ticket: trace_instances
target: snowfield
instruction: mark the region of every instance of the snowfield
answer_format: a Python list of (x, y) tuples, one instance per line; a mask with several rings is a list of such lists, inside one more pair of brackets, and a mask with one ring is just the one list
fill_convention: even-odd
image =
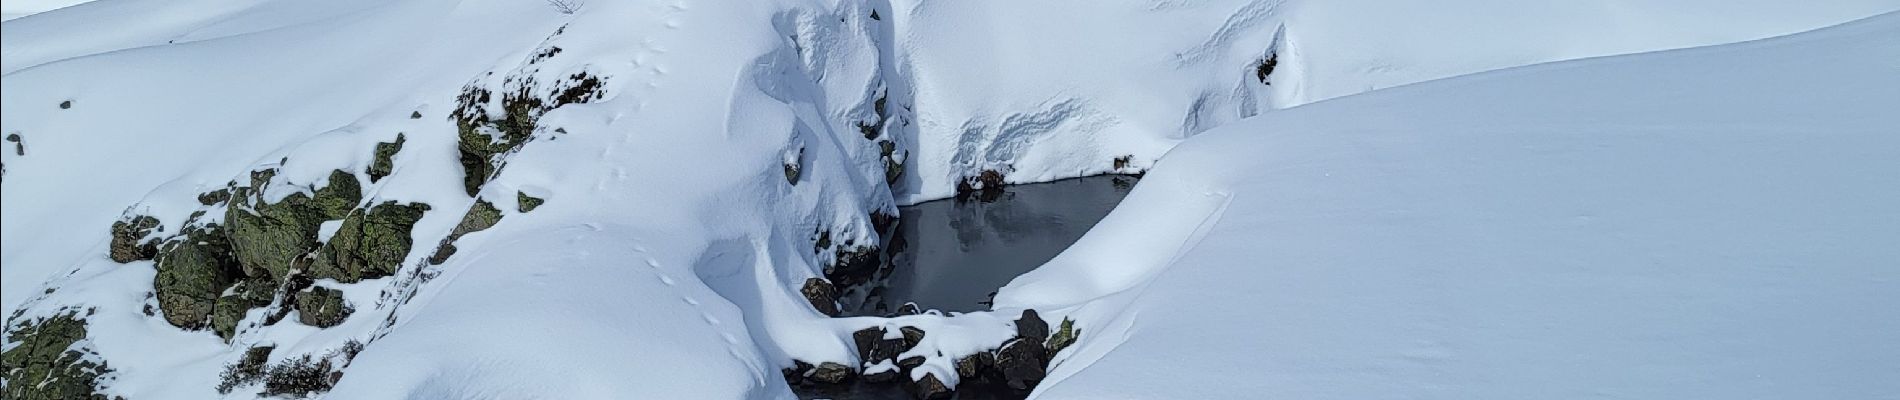
[(1900, 150), (1900, 117), (1887, 110), (1900, 102), (1900, 12), (1813, 32), (1739, 44), (1539, 65), (1423, 83), (1287, 109), (1201, 135), (1170, 152), (1120, 207), (1065, 254), (1005, 287), (996, 303), (1021, 307), (1078, 306), (1072, 317), (1089, 322), (1076, 351), (1061, 359), (1038, 393), (1051, 398), (1858, 398), (1888, 398), (1900, 393), (1900, 307)]
[[(1604, 2), (1556, 5), (1490, 0), (1444, 2), (1215, 0), (1091, 1), (590, 1), (570, 15), (537, 0), (156, 1), (8, 2), (0, 29), (0, 164), (0, 299), (6, 319), (4, 394), (62, 399), (93, 392), (137, 400), (319, 396), (338, 399), (535, 398), (793, 398), (783, 370), (813, 378), (811, 363), (957, 385), (961, 360), (1022, 335), (1016, 319), (1025, 308), (1081, 328), (1078, 342), (1055, 355), (1035, 396), (1054, 398), (1885, 398), (1900, 392), (1900, 340), (1900, 149), (1900, 5), (1889, 0)], [(1124, 203), (1059, 258), (1001, 288), (993, 312), (830, 318), (813, 299), (812, 281), (846, 283), (855, 267), (893, 250), (886, 219), (901, 206), (996, 184), (1150, 171)], [(896, 354), (868, 356), (864, 339), (906, 343)]]

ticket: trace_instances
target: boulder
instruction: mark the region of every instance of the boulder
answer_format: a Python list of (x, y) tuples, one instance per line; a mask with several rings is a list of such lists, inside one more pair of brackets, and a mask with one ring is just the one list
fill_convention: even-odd
[(230, 256), (231, 250), (220, 230), (215, 227), (191, 227), (182, 235), (165, 244), (157, 257), (157, 272), (154, 283), (158, 303), (168, 323), (180, 328), (199, 329), (204, 327), (224, 289), (242, 275), (238, 262)]
[(313, 278), (330, 278), (345, 283), (350, 283), (393, 275), (411, 250), (412, 242), (410, 230), (429, 208), (427, 204), (417, 203), (400, 204), (390, 201), (375, 206), (366, 212), (351, 213), (341, 224), (329, 242), (316, 251), (317, 256), (309, 270)]
[(344, 301), (341, 291), (322, 287), (313, 287), (310, 291), (299, 293), (296, 300), (296, 306), (299, 313), (298, 321), (304, 324), (321, 328), (333, 327), (343, 322), (353, 312), (353, 308)]
[(837, 384), (845, 382), (855, 373), (850, 367), (834, 362), (823, 362), (809, 372), (808, 378), (818, 382), (829, 384)]
[(801, 290), (801, 294), (805, 297), (815, 310), (827, 316), (838, 316), (840, 311), (836, 299), (836, 292), (832, 285), (823, 278), (807, 278)]
[(403, 134), (399, 134), (394, 142), (382, 142), (375, 145), (373, 152), (373, 161), (365, 172), (373, 183), (393, 173), (393, 158), (402, 148), (406, 140)]
[(987, 375), (992, 371), (995, 358), (993, 354), (989, 352), (980, 352), (956, 360), (955, 365), (957, 372), (962, 379), (967, 380), (974, 380), (982, 378)]
[(157, 243), (143, 239), (159, 227), (160, 223), (155, 217), (140, 215), (114, 222), (111, 228), (111, 237), (109, 255), (114, 262), (127, 263), (140, 260), (149, 260), (157, 255)]
[(1040, 318), (1036, 311), (1032, 309), (1026, 309), (1022, 313), (1020, 318), (1015, 321), (1017, 332), (1017, 337), (1023, 338), (1035, 341), (1039, 343), (1044, 341), (1048, 338), (1049, 332), (1048, 324), (1044, 320)]
[(911, 326), (905, 326), (900, 328), (900, 332), (904, 338), (904, 347), (908, 352), (908, 349), (913, 348), (925, 337), (926, 333), (924, 330)]
[(952, 397), (953, 393), (952, 389), (946, 386), (941, 379), (937, 378), (933, 373), (926, 373), (923, 377), (913, 382), (911, 386), (911, 391), (915, 398), (922, 400), (935, 400), (948, 399)]
[(1019, 390), (1026, 390), (1032, 388), (1045, 377), (1045, 350), (1041, 341), (1024, 338), (1016, 338), (1007, 342), (997, 352), (995, 364), (1000, 371), (1005, 383), (1011, 388)]

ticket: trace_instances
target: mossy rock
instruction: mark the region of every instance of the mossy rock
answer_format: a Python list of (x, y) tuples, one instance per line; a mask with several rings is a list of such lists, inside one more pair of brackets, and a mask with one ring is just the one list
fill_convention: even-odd
[(0, 370), (4, 370), (5, 386), (0, 388), (0, 398), (26, 400), (107, 399), (97, 392), (96, 381), (99, 377), (112, 371), (105, 365), (87, 360), (88, 349), (75, 349), (73, 345), (87, 336), (87, 324), (75, 311), (67, 314), (34, 321), (22, 322), (7, 329), (7, 340), (18, 345), (0, 355)]
[[(394, 142), (382, 142), (377, 144), (374, 149), (373, 160), (366, 172), (371, 182), (375, 182), (393, 173), (393, 158), (402, 148), (406, 140), (403, 134), (399, 134)], [(419, 118), (420, 114), (415, 115)]]
[(429, 208), (428, 204), (418, 203), (400, 204), (390, 201), (372, 207), (366, 212), (354, 213), (345, 218), (330, 241), (317, 250), (316, 260), (309, 268), (313, 278), (328, 278), (347, 283), (393, 275), (412, 248), (411, 229)]
[(569, 104), (586, 103), (605, 98), (605, 79), (583, 72), (569, 75), (553, 84), (545, 86), (537, 85), (532, 77), (523, 78), (512, 92), (503, 93), (500, 99), (501, 114), (498, 119), (487, 111), (495, 93), (487, 88), (474, 84), (466, 85), (457, 99), (457, 107), (450, 115), (457, 124), (460, 162), (464, 169), (464, 184), (466, 193), (472, 197), (478, 194), (481, 186), (498, 171), (502, 163), (500, 156), (518, 148), (531, 138), (538, 124), (538, 118), (550, 110)]
[(535, 197), (528, 195), (524, 192), (518, 192), (517, 197), (518, 212), (525, 213), (530, 212), (537, 208), (541, 205), (545, 203), (544, 199)]
[(310, 291), (299, 293), (296, 297), (296, 306), (299, 313), (299, 322), (311, 326), (322, 328), (332, 327), (340, 324), (355, 310), (343, 300), (341, 291), (322, 287), (312, 287)]
[(226, 202), (230, 199), (232, 193), (230, 189), (219, 189), (212, 191), (199, 194), (197, 198), (200, 204), (208, 206)]
[(343, 218), (361, 202), (362, 198), (361, 186), (353, 174), (339, 169), (332, 171), (327, 186), (315, 190), (311, 202), (322, 214), (326, 220), (331, 220)]
[(159, 227), (160, 223), (155, 217), (140, 215), (118, 221), (112, 225), (109, 255), (112, 260), (121, 263), (152, 259), (157, 253), (157, 246), (155, 242), (143, 239)]
[(487, 229), (498, 223), (502, 216), (498, 208), (488, 201), (478, 199), (475, 203), (441, 243), (436, 250), (429, 258), (430, 265), (439, 265), (443, 263), (457, 251), (454, 242), (464, 235)]
[(157, 258), (157, 272), (154, 287), (159, 305), (169, 323), (180, 328), (193, 329), (203, 328), (222, 292), (242, 275), (240, 264), (231, 257), (232, 251), (221, 230), (212, 225), (211, 227), (188, 227), (184, 234), (163, 245)]
[[(249, 276), (280, 279), (289, 273), (293, 261), (316, 248), (319, 227), (324, 221), (345, 218), (361, 199), (361, 186), (352, 174), (336, 169), (331, 175), (329, 185), (314, 191), (314, 198), (300, 193), (290, 195), (278, 203), (263, 203), (261, 190), (256, 196), (241, 196), (226, 210), (227, 231), (235, 257)], [(256, 180), (254, 175), (254, 184), (262, 184)]]
[(260, 279), (246, 279), (240, 281), (229, 291), (233, 293), (217, 299), (211, 319), (211, 328), (219, 337), (229, 341), (235, 334), (237, 324), (242, 321), (250, 310), (271, 305), (277, 288), (271, 281)]

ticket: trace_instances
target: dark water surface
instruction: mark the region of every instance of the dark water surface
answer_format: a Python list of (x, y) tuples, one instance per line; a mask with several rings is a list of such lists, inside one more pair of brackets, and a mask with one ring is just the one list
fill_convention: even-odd
[(892, 311), (905, 302), (914, 302), (925, 309), (963, 312), (988, 310), (989, 295), (1018, 276), (1044, 264), (1081, 237), (1125, 197), (1138, 178), (1133, 176), (1103, 175), (1044, 183), (1008, 186), (992, 199), (944, 199), (900, 208), (900, 231), (908, 245), (890, 262), (894, 265), (881, 300)]
[[(1045, 183), (1007, 186), (1001, 193), (927, 202), (900, 208), (901, 221), (896, 233), (905, 244), (890, 260), (890, 272), (875, 281), (876, 295), (853, 307), (847, 306), (847, 315), (886, 315), (908, 301), (927, 309), (962, 312), (989, 310), (988, 301), (996, 290), (1022, 274), (1042, 265), (1080, 238), (1125, 197), (1139, 178), (1134, 176), (1104, 175)], [(869, 383), (855, 382), (839, 385), (794, 384), (794, 392), (802, 399), (912, 399), (901, 383)], [(957, 400), (1021, 399), (1028, 391), (1015, 391), (997, 382), (965, 382), (955, 389)]]

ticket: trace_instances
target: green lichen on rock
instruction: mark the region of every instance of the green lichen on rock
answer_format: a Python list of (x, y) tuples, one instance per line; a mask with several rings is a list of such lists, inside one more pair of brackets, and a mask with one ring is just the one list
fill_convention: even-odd
[(1074, 343), (1080, 334), (1080, 329), (1073, 326), (1074, 321), (1065, 317), (1060, 325), (1058, 330), (1049, 338), (1045, 347), (1048, 349), (1047, 353), (1052, 356)]
[(220, 297), (216, 301), (211, 319), (211, 330), (221, 338), (228, 340), (235, 336), (237, 324), (243, 320), (250, 310), (271, 304), (277, 288), (274, 283), (261, 279), (246, 279), (240, 281), (230, 289), (231, 294)]
[(299, 193), (293, 194), (276, 203), (263, 203), (261, 190), (269, 179), (258, 180), (254, 173), (255, 195), (246, 195), (238, 197), (226, 211), (227, 234), (230, 238), (234, 255), (249, 276), (280, 279), (288, 273), (294, 260), (316, 248), (318, 229), (324, 221), (345, 218), (361, 199), (361, 187), (352, 174), (341, 170), (334, 170), (328, 185), (314, 191), (314, 197)]
[(429, 262), (434, 265), (438, 265), (444, 262), (458, 250), (453, 243), (464, 235), (487, 229), (498, 223), (502, 216), (498, 208), (486, 200), (477, 200), (451, 232), (440, 244), (434, 254), (430, 255)]
[(429, 208), (428, 204), (418, 203), (399, 204), (391, 200), (369, 208), (367, 212), (350, 213), (343, 221), (330, 241), (317, 250), (315, 259), (308, 269), (312, 277), (334, 279), (345, 284), (393, 275), (412, 247), (411, 229)]
[(477, 196), (480, 188), (501, 166), (499, 156), (520, 147), (531, 138), (538, 124), (538, 118), (550, 110), (569, 104), (585, 103), (605, 98), (604, 80), (584, 72), (572, 74), (544, 88), (532, 75), (510, 77), (501, 85), (507, 89), (500, 98), (500, 116), (494, 116), (489, 111), (491, 102), (495, 100), (493, 90), (478, 84), (466, 85), (457, 99), (457, 108), (450, 113), (457, 125), (460, 162), (464, 169), (464, 185), (468, 196)]
[(199, 194), (197, 198), (200, 204), (208, 206), (225, 202), (229, 200), (231, 196), (230, 189), (221, 189)]
[(87, 323), (76, 311), (35, 321), (23, 321), (7, 328), (7, 342), (18, 345), (0, 354), (0, 370), (4, 370), (4, 383), (0, 385), (0, 398), (22, 400), (107, 399), (97, 392), (96, 380), (111, 370), (105, 363), (95, 363), (87, 358), (91, 350), (73, 346), (87, 336)]
[(298, 321), (304, 324), (321, 328), (333, 327), (343, 322), (355, 310), (343, 300), (341, 291), (322, 287), (312, 287), (309, 291), (296, 294), (296, 307), (299, 313)]
[(524, 192), (518, 192), (517, 199), (518, 212), (525, 213), (530, 212), (537, 208), (541, 205), (545, 203), (544, 199), (528, 195)]
[(322, 214), (327, 221), (342, 218), (355, 208), (362, 198), (361, 186), (353, 174), (340, 169), (331, 171), (327, 186), (314, 190), (314, 196), (310, 201)]
[(111, 237), (109, 254), (111, 259), (120, 263), (127, 263), (135, 261), (152, 259), (157, 253), (157, 246), (155, 241), (145, 240), (160, 224), (159, 220), (150, 216), (139, 215), (114, 222), (111, 228)]
[(394, 142), (380, 142), (375, 147), (372, 162), (366, 172), (371, 182), (375, 182), (393, 173), (393, 158), (401, 149), (406, 140), (403, 134), (399, 133)]
[(188, 329), (199, 329), (204, 327), (224, 289), (243, 275), (240, 265), (232, 256), (232, 250), (222, 230), (215, 226), (189, 226), (181, 236), (176, 237), (162, 245), (157, 258), (157, 273), (154, 285), (159, 306), (168, 322), (175, 326)]

